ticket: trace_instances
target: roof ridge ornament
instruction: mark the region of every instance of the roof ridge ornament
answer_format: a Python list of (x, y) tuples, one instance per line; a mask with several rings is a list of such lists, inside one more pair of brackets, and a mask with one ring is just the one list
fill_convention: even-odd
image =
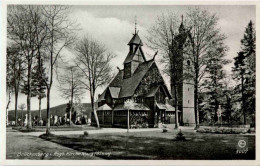
[(157, 50), (153, 57), (153, 60), (155, 60), (155, 58), (158, 52), (158, 50)]
[(136, 15), (135, 18), (135, 35), (137, 31), (136, 30), (137, 24)]

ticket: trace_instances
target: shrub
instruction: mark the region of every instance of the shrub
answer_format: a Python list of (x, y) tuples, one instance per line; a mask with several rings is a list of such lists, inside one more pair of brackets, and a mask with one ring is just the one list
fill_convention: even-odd
[(175, 140), (178, 141), (186, 141), (186, 139), (184, 135), (181, 131), (181, 129), (177, 134)]
[(165, 132), (169, 131), (165, 128), (163, 128), (162, 131), (163, 133), (167, 133)]
[(197, 132), (206, 133), (206, 131), (204, 127), (201, 127), (197, 129)]
[(222, 134), (223, 132), (223, 127), (220, 127), (216, 129), (216, 133), (218, 133)]
[(90, 134), (86, 131), (84, 131), (84, 136), (88, 136)]
[(232, 128), (226, 127), (223, 128), (223, 133), (226, 134), (231, 134), (232, 132)]
[(197, 132), (206, 133), (212, 133), (227, 134), (234, 134), (247, 133), (251, 130), (247, 128), (241, 128), (235, 127), (237, 128), (225, 127), (199, 127), (201, 128), (197, 129)]

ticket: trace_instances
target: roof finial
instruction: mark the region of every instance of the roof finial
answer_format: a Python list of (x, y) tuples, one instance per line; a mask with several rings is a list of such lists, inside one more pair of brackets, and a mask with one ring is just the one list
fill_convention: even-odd
[(136, 33), (136, 25), (137, 27), (136, 15), (135, 17), (135, 35)]
[(182, 22), (183, 24), (183, 13), (181, 16)]

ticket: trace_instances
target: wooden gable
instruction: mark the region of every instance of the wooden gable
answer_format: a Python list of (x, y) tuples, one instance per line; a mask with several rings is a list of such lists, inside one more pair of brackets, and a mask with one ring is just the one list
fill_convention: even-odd
[(156, 86), (164, 84), (163, 78), (162, 77), (155, 63), (149, 68), (149, 69), (146, 73), (144, 77), (143, 77), (136, 90), (135, 91), (134, 96), (141, 96), (145, 97), (154, 85), (155, 86)]

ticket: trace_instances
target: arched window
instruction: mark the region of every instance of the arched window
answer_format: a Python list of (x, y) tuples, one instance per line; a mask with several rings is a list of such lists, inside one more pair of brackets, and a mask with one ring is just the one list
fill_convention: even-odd
[(190, 66), (190, 60), (187, 60), (187, 65)]

